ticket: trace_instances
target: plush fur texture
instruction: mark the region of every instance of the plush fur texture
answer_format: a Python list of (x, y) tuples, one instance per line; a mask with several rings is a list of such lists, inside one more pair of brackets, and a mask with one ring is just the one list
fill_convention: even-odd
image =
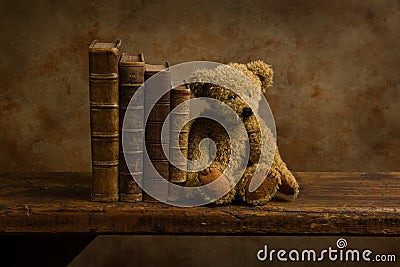
[[(198, 70), (193, 75), (191, 89), (196, 97), (206, 97), (215, 99), (227, 105), (237, 113), (239, 120), (228, 122), (233, 126), (226, 130), (218, 123), (212, 120), (204, 118), (199, 118), (192, 124), (189, 137), (189, 144), (188, 159), (193, 160), (200, 159), (200, 141), (206, 138), (212, 139), (215, 143), (217, 149), (215, 158), (210, 167), (200, 172), (193, 172), (188, 174), (187, 186), (197, 186), (209, 183), (223, 175), (220, 185), (221, 188), (232, 182), (232, 176), (236, 171), (245, 168), (244, 174), (234, 188), (221, 198), (215, 201), (216, 205), (230, 203), (235, 197), (254, 206), (264, 204), (272, 198), (278, 190), (284, 194), (296, 196), (299, 192), (297, 181), (281, 158), (278, 151), (273, 134), (264, 121), (257, 121), (255, 114), (259, 108), (260, 94), (254, 90), (261, 90), (264, 94), (272, 84), (273, 72), (270, 66), (261, 61), (255, 61), (247, 64), (230, 63), (229, 67), (221, 66), (213, 70)], [(240, 150), (241, 140), (249, 139), (250, 150), (248, 162), (244, 160), (242, 154), (231, 157), (231, 148)], [(255, 192), (248, 192), (249, 185), (257, 167), (263, 171), (255, 175), (263, 175), (265, 179)], [(216, 103), (208, 107), (203, 113), (218, 111), (222, 121), (226, 115), (221, 108), (220, 104)], [(267, 142), (264, 147), (266, 156), (260, 160), (261, 148), (261, 131), (265, 134)], [(239, 133), (236, 127), (237, 123), (243, 123), (247, 132), (247, 137)], [(240, 92), (243, 97), (239, 97), (226, 88), (234, 88)], [(201, 82), (206, 80), (210, 77), (220, 85)], [(229, 162), (233, 167), (231, 171), (222, 174), (227, 167)], [(249, 79), (244, 79), (234, 69), (239, 70)], [(231, 134), (232, 140), (228, 137), (227, 130)], [(249, 80), (253, 83), (254, 85), (249, 84)], [(251, 105), (252, 109), (248, 110)]]

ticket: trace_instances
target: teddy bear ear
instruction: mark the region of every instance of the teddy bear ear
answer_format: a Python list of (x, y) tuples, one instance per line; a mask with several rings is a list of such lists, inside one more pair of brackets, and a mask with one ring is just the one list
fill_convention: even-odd
[(246, 64), (247, 69), (254, 73), (254, 74), (258, 76), (262, 84), (261, 88), (264, 93), (265, 93), (268, 88), (272, 86), (273, 82), (273, 71), (271, 67), (271, 66), (260, 60), (256, 61), (254, 61)]

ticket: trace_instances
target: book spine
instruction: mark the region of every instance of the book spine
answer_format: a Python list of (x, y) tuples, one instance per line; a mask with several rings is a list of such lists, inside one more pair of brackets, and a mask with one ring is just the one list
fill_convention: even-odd
[[(144, 160), (144, 187), (157, 192), (161, 197), (166, 199), (168, 195), (168, 190), (169, 164), (167, 157), (163, 150), (163, 146), (166, 147), (166, 153), (169, 153), (169, 121), (165, 121), (170, 111), (170, 92), (167, 92), (171, 86), (171, 75), (169, 71), (161, 71), (158, 75), (156, 80), (149, 80), (155, 73), (146, 71), (145, 76), (146, 83), (145, 88), (145, 113), (149, 114), (145, 128), (145, 141), (147, 151), (150, 161)], [(165, 93), (157, 102), (157, 93), (151, 92), (156, 88), (164, 88), (162, 89)], [(143, 196), (143, 200), (149, 202), (155, 202), (156, 200), (148, 194), (144, 192)], [(152, 167), (166, 180), (158, 181), (152, 172)], [(161, 135), (161, 131), (164, 126), (168, 133), (167, 137), (162, 144)], [(151, 110), (151, 106), (155, 103), (154, 107)]]
[[(126, 137), (125, 146), (125, 152), (122, 148), (122, 142), (120, 142), (120, 175), (119, 179), (120, 187), (120, 201), (129, 202), (138, 202), (142, 201), (142, 190), (136, 182), (136, 180), (143, 180), (143, 152), (144, 130), (144, 100), (143, 96), (138, 96), (134, 98), (135, 102), (130, 103), (132, 96), (136, 93), (138, 88), (144, 83), (144, 60), (138, 62), (121, 60), (119, 66), (119, 84), (120, 106), (120, 134), (124, 133), (124, 137)], [(123, 122), (125, 124), (123, 129)]]
[(119, 50), (121, 42), (117, 40), (113, 47), (96, 47), (94, 40), (89, 48), (89, 75), (90, 109), (91, 139), (93, 185), (91, 197), (93, 201), (109, 202), (118, 201), (118, 180), (119, 146), (118, 90), (118, 70)]
[(180, 108), (174, 111), (172, 110), (186, 101), (190, 99), (190, 90), (187, 85), (181, 85), (176, 87), (171, 90), (171, 101), (170, 128), (170, 150), (169, 154), (171, 162), (177, 162), (176, 167), (170, 164), (169, 171), (169, 179), (172, 183), (181, 184), (186, 182), (187, 176), (187, 172), (181, 169), (186, 169), (186, 162), (179, 162), (178, 159), (181, 153), (186, 159), (188, 154), (188, 142), (189, 130), (190, 130), (188, 121), (189, 117), (189, 105), (181, 105)]

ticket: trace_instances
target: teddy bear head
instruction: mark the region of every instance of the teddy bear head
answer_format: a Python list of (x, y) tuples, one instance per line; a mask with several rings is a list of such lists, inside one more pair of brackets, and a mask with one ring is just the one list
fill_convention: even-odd
[[(214, 102), (208, 108), (214, 111), (220, 112), (222, 117), (225, 109), (221, 108), (222, 103), (234, 110), (241, 120), (246, 124), (254, 124), (255, 115), (258, 111), (259, 105), (262, 95), (272, 84), (273, 72), (270, 66), (262, 61), (254, 61), (246, 64), (231, 63), (227, 65), (221, 65), (214, 69), (197, 70), (193, 75), (195, 81), (200, 81), (192, 84), (191, 89), (195, 97), (205, 97), (219, 100)], [(214, 82), (213, 84), (200, 82), (203, 80), (208, 80), (211, 78)], [(227, 88), (235, 89), (233, 91)]]

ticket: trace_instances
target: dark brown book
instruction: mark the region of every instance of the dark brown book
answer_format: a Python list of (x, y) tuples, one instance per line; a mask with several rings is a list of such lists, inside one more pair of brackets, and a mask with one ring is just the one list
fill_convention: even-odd
[(171, 94), (170, 96), (171, 100), (171, 104), (170, 109), (171, 109), (170, 118), (170, 150), (169, 155), (172, 162), (176, 162), (175, 167), (170, 163), (169, 172), (169, 180), (173, 183), (181, 184), (186, 182), (187, 176), (187, 172), (181, 169), (186, 169), (186, 162), (178, 162), (179, 155), (181, 154), (187, 159), (188, 147), (189, 125), (188, 121), (189, 117), (189, 105), (185, 104), (181, 105), (180, 108), (174, 111), (174, 107), (175, 108), (186, 101), (190, 100), (190, 90), (187, 84), (175, 87), (171, 90)]
[(119, 63), (119, 82), (120, 110), (119, 114), (120, 118), (120, 134), (124, 133), (125, 147), (125, 151), (123, 151), (122, 144), (122, 137), (120, 144), (120, 175), (119, 179), (120, 189), (120, 200), (126, 202), (137, 202), (142, 201), (142, 190), (136, 182), (136, 180), (143, 180), (143, 152), (144, 130), (144, 100), (143, 96), (135, 96), (134, 102), (130, 103), (132, 97), (144, 82), (144, 76), (145, 66), (143, 54), (132, 56), (123, 54)]
[(119, 154), (119, 128), (118, 105), (119, 94), (118, 93), (118, 72), (119, 50), (122, 41), (117, 40), (113, 43), (102, 43), (94, 40), (89, 47), (89, 74), (90, 108), (91, 140), (92, 162), (92, 168), (93, 184), (91, 198), (94, 201), (111, 202), (118, 201), (118, 176)]
[[(161, 65), (155, 65), (145, 64), (145, 80), (146, 80), (144, 93), (145, 105), (144, 103), (145, 114), (149, 114), (146, 122), (145, 131), (145, 140), (147, 152), (149, 157), (149, 161), (144, 158), (144, 181), (143, 179), (144, 188), (149, 188), (154, 191), (158, 192), (159, 196), (166, 199), (168, 194), (169, 164), (167, 157), (163, 149), (163, 144), (169, 154), (169, 123), (166, 119), (170, 111), (170, 95), (169, 91), (171, 87), (171, 72), (170, 74), (168, 63)], [(151, 202), (156, 200), (145, 192), (143, 194), (143, 200)], [(164, 126), (168, 133), (163, 143), (161, 139), (161, 131)], [(160, 181), (155, 178), (158, 175), (151, 171), (153, 167), (165, 180)], [(158, 73), (157, 78), (152, 76)], [(162, 98), (158, 99), (162, 94)]]

